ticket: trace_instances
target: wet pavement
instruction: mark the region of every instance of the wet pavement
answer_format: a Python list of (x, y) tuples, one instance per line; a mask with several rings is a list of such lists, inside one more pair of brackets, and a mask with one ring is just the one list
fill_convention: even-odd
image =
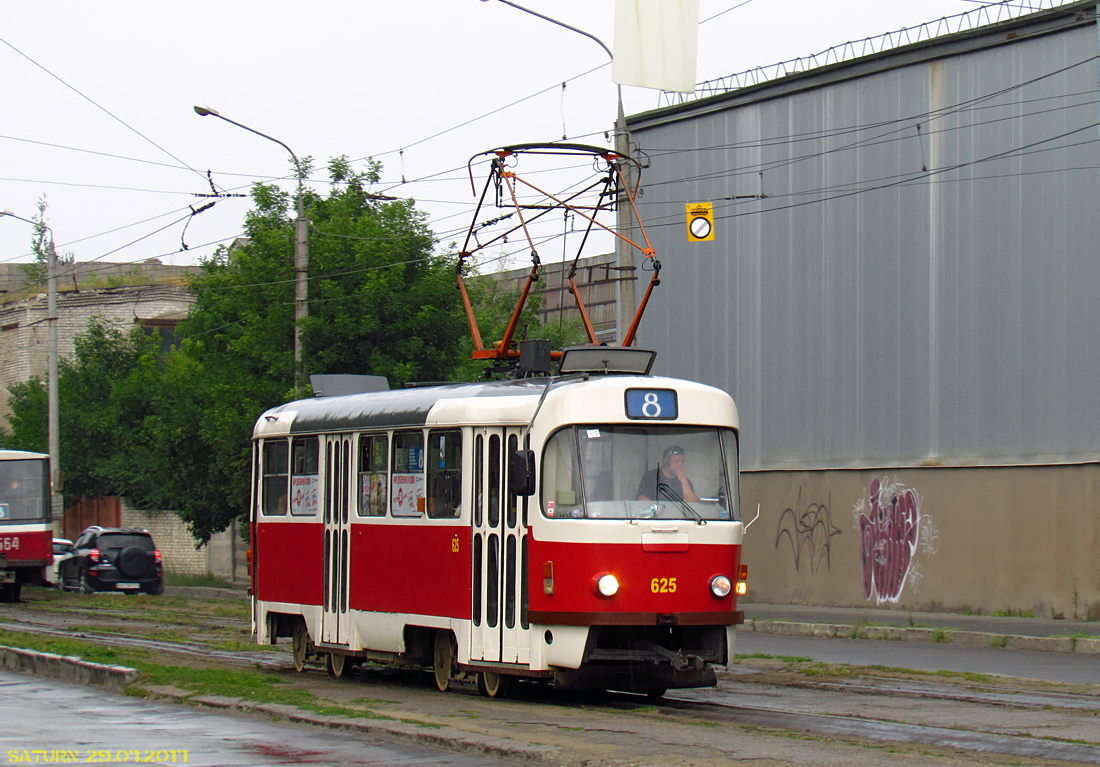
[[(453, 767), (478, 767), (487, 763), (484, 754), (462, 753), (379, 737), (260, 719), (106, 694), (95, 688), (0, 671), (0, 764), (149, 762), (164, 765), (216, 765), (228, 767), (257, 767), (261, 765), (435, 765)], [(494, 757), (492, 763), (505, 765), (522, 763)]]

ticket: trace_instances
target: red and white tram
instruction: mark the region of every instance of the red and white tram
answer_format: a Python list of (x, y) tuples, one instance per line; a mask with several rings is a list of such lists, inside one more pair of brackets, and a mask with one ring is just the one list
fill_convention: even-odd
[(39, 453), (11, 450), (0, 450), (0, 602), (18, 602), (23, 583), (40, 584), (45, 583), (45, 568), (53, 562), (51, 512), (49, 481), (49, 456)]
[(297, 401), (267, 411), (254, 429), (252, 527), (252, 597), (255, 640), (267, 644), (291, 636), (298, 670), (311, 657), (326, 659), (330, 672), (340, 676), (349, 665), (365, 661), (431, 667), (442, 691), (455, 680), (476, 678), (481, 692), (496, 697), (516, 678), (551, 680), (557, 687), (633, 690), (659, 694), (668, 688), (714, 685), (713, 665), (731, 661), (745, 575), (740, 563), (743, 529), (738, 506), (738, 418), (733, 400), (723, 391), (697, 383), (648, 375), (653, 353), (628, 348), (582, 347), (564, 351), (558, 375), (482, 383), (437, 385)]

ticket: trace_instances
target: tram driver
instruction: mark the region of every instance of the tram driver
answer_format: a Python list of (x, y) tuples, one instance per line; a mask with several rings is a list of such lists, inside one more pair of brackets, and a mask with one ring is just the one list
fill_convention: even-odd
[(638, 487), (637, 500), (646, 501), (659, 500), (658, 479), (674, 494), (673, 498), (691, 502), (698, 502), (701, 498), (695, 493), (693, 484), (686, 474), (684, 449), (678, 445), (671, 445), (665, 449), (658, 468), (651, 469), (644, 474)]

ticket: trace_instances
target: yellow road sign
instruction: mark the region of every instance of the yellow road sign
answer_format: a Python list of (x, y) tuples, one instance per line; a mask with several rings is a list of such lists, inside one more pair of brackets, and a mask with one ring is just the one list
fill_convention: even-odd
[(713, 241), (715, 240), (712, 203), (706, 202), (704, 203), (690, 203), (686, 205), (687, 231), (687, 238), (689, 242)]

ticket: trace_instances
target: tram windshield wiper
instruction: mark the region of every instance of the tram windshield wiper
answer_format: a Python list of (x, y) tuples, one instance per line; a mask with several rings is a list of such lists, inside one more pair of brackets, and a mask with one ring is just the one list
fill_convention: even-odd
[(662, 491), (671, 500), (679, 505), (683, 509), (696, 519), (699, 524), (706, 524), (704, 518), (684, 499), (673, 490), (670, 485), (662, 481), (658, 475), (657, 495), (659, 500)]

